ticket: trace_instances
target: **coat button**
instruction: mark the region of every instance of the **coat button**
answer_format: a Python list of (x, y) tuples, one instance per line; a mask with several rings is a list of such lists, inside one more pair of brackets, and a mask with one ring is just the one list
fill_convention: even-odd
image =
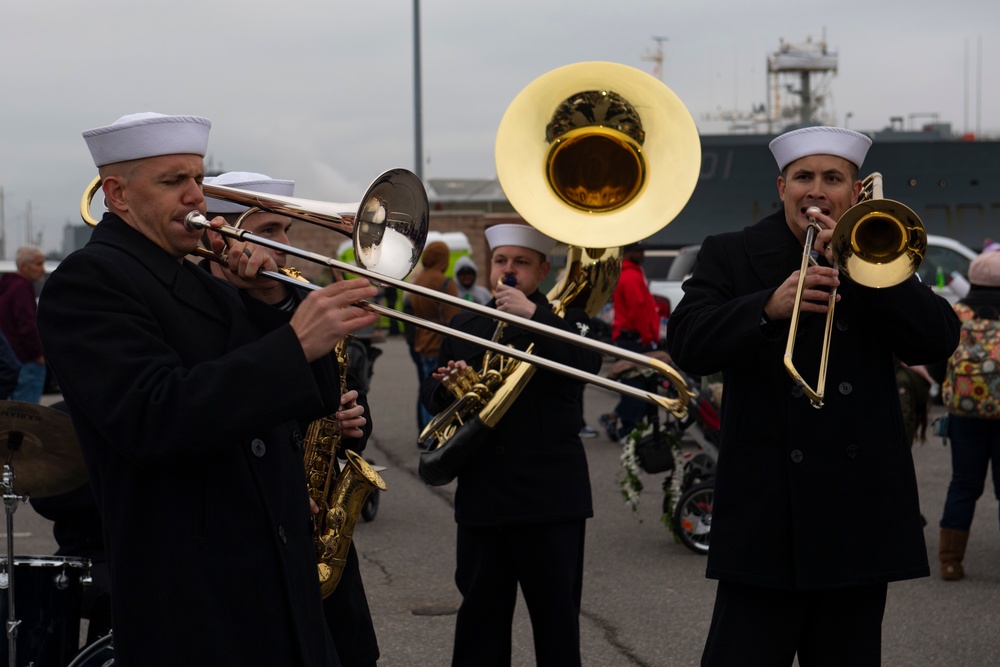
[(800, 385), (796, 384), (791, 391), (792, 397), (797, 399), (802, 397), (804, 394), (804, 388)]
[(795, 449), (790, 454), (791, 460), (795, 463), (801, 463), (803, 459), (803, 454), (801, 450)]
[(838, 387), (840, 394), (845, 395), (849, 395), (853, 390), (851, 383), (847, 382), (841, 382)]
[(279, 538), (283, 544), (287, 544), (287, 539), (283, 525), (279, 525), (278, 532)]
[(852, 444), (846, 447), (846, 454), (848, 458), (853, 459), (857, 457), (860, 452), (857, 445)]
[(251, 448), (254, 455), (258, 457), (264, 457), (266, 450), (266, 446), (263, 440), (256, 438), (251, 442)]
[(836, 327), (839, 331), (843, 332), (848, 330), (848, 324), (846, 320), (842, 318), (838, 318), (836, 321)]
[(292, 440), (293, 438), (293, 445), (295, 449), (299, 450), (303, 450), (303, 438), (300, 432), (296, 429), (293, 433)]
[(494, 451), (497, 456), (503, 456), (505, 452), (505, 450), (504, 446), (497, 446)]

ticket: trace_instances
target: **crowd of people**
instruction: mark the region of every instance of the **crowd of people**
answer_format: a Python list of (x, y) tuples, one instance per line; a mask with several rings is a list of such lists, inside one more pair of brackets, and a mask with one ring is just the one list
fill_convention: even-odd
[[(353, 543), (338, 588), (324, 599), (316, 577), (316, 527), (323, 521), (302, 462), (312, 422), (336, 422), (340, 448), (363, 451), (374, 429), (365, 391), (337, 361), (337, 343), (374, 323), (377, 316), (356, 304), (380, 293), (365, 279), (339, 280), (317, 290), (300, 290), (258, 274), (286, 268), (282, 251), (224, 237), (215, 230), (237, 221), (255, 235), (287, 244), (292, 218), (204, 196), (203, 183), (291, 197), (295, 182), (248, 171), (204, 176), (211, 121), (202, 117), (139, 113), (84, 133), (108, 209), (87, 246), (64, 259), (36, 297), (45, 257), (32, 245), (17, 251), (17, 272), (0, 277), (0, 365), (11, 400), (39, 402), (49, 370), (54, 373), (86, 462), (89, 484), (37, 507), (54, 522), (61, 553), (91, 558), (102, 571), (85, 609), (94, 637), (113, 630), (116, 665), (173, 666), (196, 652), (206, 664), (374, 666), (381, 655)], [(1000, 251), (986, 250), (970, 267), (971, 292), (953, 308), (912, 276), (887, 289), (865, 287), (840, 271), (830, 242), (836, 222), (858, 200), (869, 137), (842, 128), (812, 127), (785, 133), (771, 143), (782, 207), (746, 229), (705, 238), (696, 268), (667, 324), (666, 352), (687, 375), (724, 377), (721, 437), (708, 576), (719, 583), (702, 665), (733, 665), (752, 655), (766, 665), (878, 665), (888, 583), (929, 575), (911, 446), (926, 428), (926, 364), (949, 362), (944, 390), (953, 473), (940, 525), (941, 578), (959, 580), (972, 516), (991, 463), (995, 493), (1000, 497), (1000, 408), (973, 401), (960, 344), (968, 336), (1000, 354), (1000, 281)], [(540, 368), (519, 386), (501, 420), (468, 431), (476, 446), (457, 472), (455, 582), (462, 599), (454, 626), (452, 666), (510, 666), (512, 621), (519, 589), (530, 614), (538, 665), (581, 665), (580, 621), (587, 519), (594, 514), (586, 452), (581, 380)], [(407, 310), (419, 317), (594, 374), (602, 368), (600, 353), (460, 309), (450, 299), (461, 299), (586, 337), (591, 314), (573, 307), (557, 315), (540, 287), (549, 275), (555, 241), (525, 223), (487, 227), (488, 265), (482, 274), (471, 256), (456, 260), (440, 240), (426, 245), (414, 283), (452, 298), (407, 297)], [(416, 326), (409, 345), (419, 381), (417, 432), (452, 404), (457, 379), (489, 362), (482, 346)], [(613, 344), (647, 354), (661, 348), (660, 320), (642, 268), (644, 248), (638, 241), (625, 247), (614, 303)], [(818, 411), (781, 364), (800, 280), (803, 294), (798, 339), (804, 366), (817, 364), (828, 311), (835, 310), (831, 391)], [(646, 417), (647, 404), (625, 397), (600, 422), (609, 438), (619, 442)], [(184, 225), (191, 210), (212, 218), (208, 232)], [(811, 226), (813, 264), (800, 276), (800, 259)], [(866, 521), (873, 505), (892, 520)]]

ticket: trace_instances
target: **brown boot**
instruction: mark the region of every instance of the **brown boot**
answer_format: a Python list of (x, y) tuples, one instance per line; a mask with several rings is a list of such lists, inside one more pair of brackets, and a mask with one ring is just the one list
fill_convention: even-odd
[(940, 534), (939, 555), (941, 566), (941, 577), (947, 581), (956, 581), (964, 578), (964, 571), (962, 563), (965, 553), (969, 535), (969, 531), (941, 528)]

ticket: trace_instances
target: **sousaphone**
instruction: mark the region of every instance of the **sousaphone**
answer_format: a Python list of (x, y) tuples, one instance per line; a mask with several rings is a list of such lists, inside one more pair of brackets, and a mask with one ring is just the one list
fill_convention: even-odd
[(694, 120), (677, 95), (655, 77), (626, 65), (604, 62), (583, 62), (560, 67), (539, 77), (522, 90), (510, 104), (499, 125), (495, 149), (497, 174), (504, 192), (515, 210), (531, 225), (551, 237), (571, 245), (586, 248), (611, 248), (648, 238), (671, 221), (685, 207), (698, 181), (701, 163), (701, 143)]

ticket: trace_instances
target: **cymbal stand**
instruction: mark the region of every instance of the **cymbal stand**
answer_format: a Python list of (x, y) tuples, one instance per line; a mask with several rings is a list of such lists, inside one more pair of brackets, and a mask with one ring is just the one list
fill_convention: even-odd
[[(27, 499), (14, 493), (14, 482), (15, 474), (8, 456), (8, 461), (4, 463), (2, 484), (4, 492), (4, 501), (6, 509), (7, 551), (6, 569), (0, 576), (0, 588), (7, 588), (8, 608), (8, 619), (6, 625), (6, 630), (8, 645), (9, 667), (16, 667), (16, 640), (18, 628), (20, 621), (16, 619), (15, 611), (13, 529), (13, 515), (19, 503)], [(13, 430), (8, 436), (8, 449), (14, 451), (18, 450), (24, 434)]]

